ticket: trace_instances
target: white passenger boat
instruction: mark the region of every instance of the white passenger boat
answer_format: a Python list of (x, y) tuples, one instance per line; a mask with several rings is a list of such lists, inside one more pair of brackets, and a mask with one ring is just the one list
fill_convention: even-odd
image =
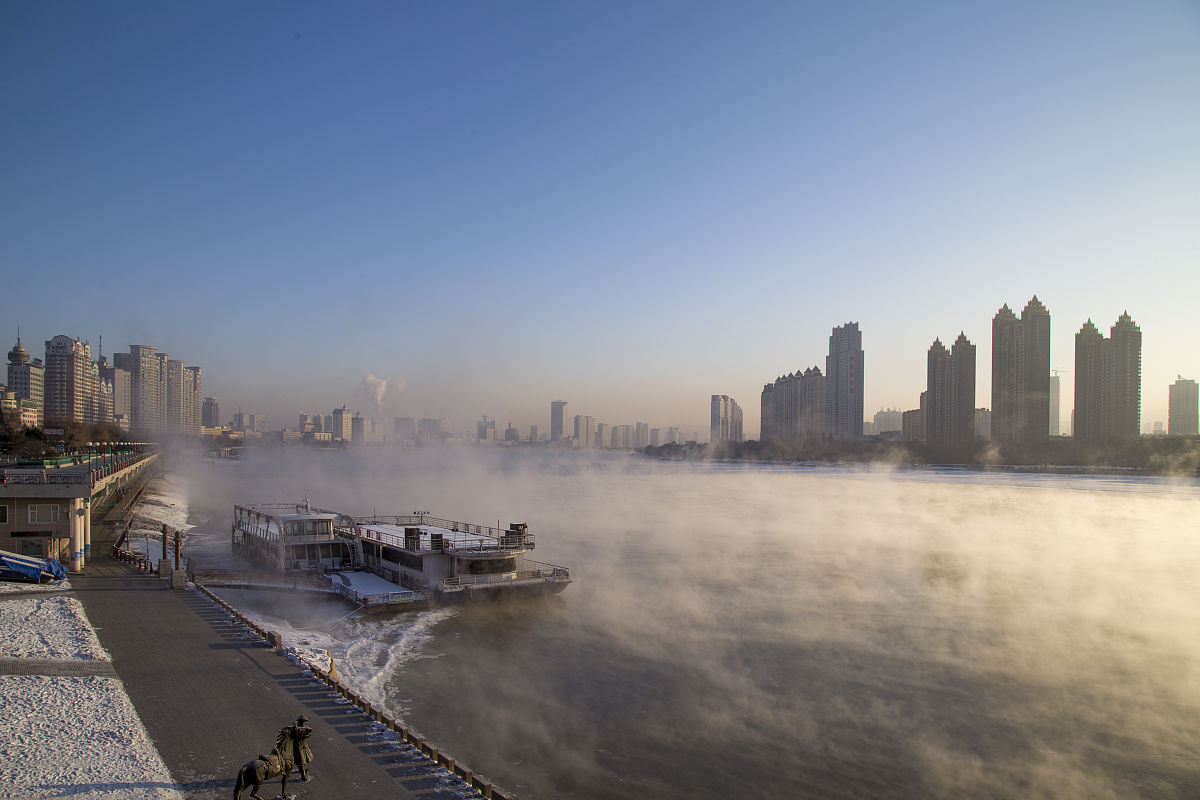
[[(524, 523), (503, 529), (437, 518), (425, 513), (359, 517), (312, 507), (307, 503), (234, 506), (233, 549), (273, 571), (329, 575), (336, 590), (358, 604), (367, 606), (400, 605), (415, 602), (452, 602), (502, 596), (560, 593), (571, 580), (568, 568), (532, 560), (527, 555), (537, 544)], [(368, 572), (388, 583), (394, 590), (377, 583), (371, 592), (362, 592), (361, 572)]]

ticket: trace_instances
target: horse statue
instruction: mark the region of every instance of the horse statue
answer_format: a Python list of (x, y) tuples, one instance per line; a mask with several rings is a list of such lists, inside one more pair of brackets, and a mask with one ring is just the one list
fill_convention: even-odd
[(285, 727), (279, 731), (272, 753), (264, 755), (246, 763), (238, 772), (233, 795), (234, 800), (239, 800), (246, 788), (251, 788), (250, 797), (256, 800), (266, 800), (258, 792), (264, 782), (276, 777), (282, 777), (281, 793), (286, 800), (292, 800), (292, 796), (287, 794), (286, 787), (289, 775), (295, 767), (293, 757), (295, 728)]

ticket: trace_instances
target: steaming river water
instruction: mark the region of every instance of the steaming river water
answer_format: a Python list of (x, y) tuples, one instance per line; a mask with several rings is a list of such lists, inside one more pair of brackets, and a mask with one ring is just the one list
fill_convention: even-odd
[(195, 552), (226, 550), (232, 504), (300, 499), (357, 513), (423, 511), (473, 522), (528, 522), (539, 543), (534, 558), (571, 567), (574, 583), (555, 600), (342, 620), (347, 607), (333, 602), (290, 607), (267, 593), (238, 592), (236, 602), (299, 639), (332, 650), (341, 673), (459, 760), (526, 798), (1191, 797), (1200, 792), (1200, 579), (1196, 571), (1200, 486), (1195, 480), (658, 464), (644, 459), (498, 450), (319, 453), (296, 449), (256, 454), (244, 461), (195, 463), (180, 471), (193, 505)]

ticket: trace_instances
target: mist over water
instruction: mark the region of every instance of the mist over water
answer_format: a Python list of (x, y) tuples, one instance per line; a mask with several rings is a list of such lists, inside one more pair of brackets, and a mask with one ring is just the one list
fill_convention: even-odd
[(459, 760), (525, 797), (683, 798), (708, 797), (1185, 797), (1200, 792), (1197, 722), (1200, 705), (1200, 581), (1195, 570), (1200, 487), (1196, 481), (962, 473), (865, 471), (661, 464), (641, 459), (533, 451), (369, 449), (355, 452), (262, 451), (238, 463), (192, 463), (181, 471), (196, 519), (198, 550), (226, 548), (233, 503), (301, 500), (354, 513), (423, 511), (475, 523), (527, 521), (538, 542), (533, 559), (570, 566), (575, 583), (549, 602), (492, 604), (387, 617), (345, 618), (346, 606), (325, 601), (293, 604), (266, 593), (239, 593), (236, 603), (272, 616), (293, 635), (333, 651), (339, 671)]

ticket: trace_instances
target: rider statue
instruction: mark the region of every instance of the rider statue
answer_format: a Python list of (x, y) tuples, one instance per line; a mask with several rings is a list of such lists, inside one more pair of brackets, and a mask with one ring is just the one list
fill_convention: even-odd
[(298, 769), (302, 780), (307, 783), (310, 779), (307, 773), (307, 766), (313, 759), (313, 755), (306, 740), (313, 734), (313, 729), (307, 725), (308, 719), (301, 714), (297, 719), (295, 725), (288, 728), (291, 734), (293, 752), (290, 754), (295, 765)]

